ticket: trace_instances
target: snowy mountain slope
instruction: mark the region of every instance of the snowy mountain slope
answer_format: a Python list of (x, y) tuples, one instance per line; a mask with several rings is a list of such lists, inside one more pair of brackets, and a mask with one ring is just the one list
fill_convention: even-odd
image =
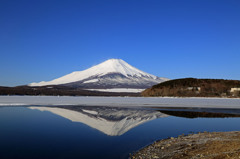
[(142, 71), (130, 65), (124, 61), (120, 59), (110, 59), (100, 64), (83, 71), (77, 71), (56, 79), (47, 82), (43, 81), (38, 83), (32, 83), (28, 86), (36, 86), (57, 85), (61, 85), (72, 86), (76, 87), (92, 89), (105, 88), (147, 88), (155, 84), (168, 80), (167, 78), (160, 78)]
[(125, 108), (97, 107), (84, 107), (76, 106), (70, 107), (71, 106), (63, 108), (59, 107), (28, 107), (31, 109), (43, 111), (48, 111), (55, 114), (63, 117), (72, 121), (73, 122), (80, 122), (98, 130), (102, 132), (107, 135), (114, 136), (118, 136), (123, 134), (135, 127), (146, 122), (154, 119), (163, 117), (167, 117), (169, 115), (166, 115), (157, 111), (147, 110), (141, 110)]

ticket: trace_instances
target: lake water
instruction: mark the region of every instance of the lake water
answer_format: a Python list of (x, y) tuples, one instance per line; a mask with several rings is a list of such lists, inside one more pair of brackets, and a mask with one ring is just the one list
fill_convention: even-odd
[(60, 159), (62, 158), (67, 159), (127, 159), (129, 154), (157, 140), (170, 137), (175, 137), (179, 135), (207, 131), (240, 131), (240, 111), (236, 109), (168, 109), (160, 108), (156, 109), (146, 108), (134, 108), (86, 106), (33, 106), (32, 105), (19, 107), (10, 106), (0, 107), (0, 159), (6, 159), (10, 158), (19, 159)]

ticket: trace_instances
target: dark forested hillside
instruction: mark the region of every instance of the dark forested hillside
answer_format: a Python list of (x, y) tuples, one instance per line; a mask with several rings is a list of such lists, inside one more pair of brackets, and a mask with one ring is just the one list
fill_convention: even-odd
[(23, 86), (20, 86), (16, 87), (0, 87), (0, 95), (38, 95), (61, 96), (140, 96), (140, 93), (126, 93), (106, 92), (92, 91), (75, 88), (71, 87), (61, 86), (49, 86), (35, 87)]
[(183, 79), (177, 79), (168, 81), (155, 85), (152, 87), (142, 92), (142, 96), (169, 96), (188, 97), (240, 97), (240, 81), (236, 80), (211, 79), (203, 79), (189, 78), (185, 78)]

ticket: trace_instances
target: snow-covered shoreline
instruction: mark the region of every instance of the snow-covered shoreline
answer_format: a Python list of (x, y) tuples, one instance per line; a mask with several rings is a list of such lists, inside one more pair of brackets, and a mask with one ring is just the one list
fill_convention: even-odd
[(39, 106), (54, 105), (54, 106), (61, 105), (74, 105), (97, 106), (106, 106), (129, 107), (170, 107), (199, 108), (217, 108), (236, 109), (240, 109), (240, 99), (238, 98), (197, 98), (193, 97), (189, 98), (165, 97), (86, 97), (80, 96), (76, 97), (70, 96), (0, 96), (0, 106), (20, 106), (35, 105)]

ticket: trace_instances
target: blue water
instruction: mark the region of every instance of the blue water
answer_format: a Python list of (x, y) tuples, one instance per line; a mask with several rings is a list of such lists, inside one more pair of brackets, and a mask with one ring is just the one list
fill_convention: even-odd
[(198, 118), (192, 119), (170, 116), (149, 121), (139, 125), (119, 136), (110, 136), (98, 130), (79, 122), (73, 122), (68, 119), (47, 111), (32, 110), (27, 107), (0, 107), (0, 159), (7, 159), (11, 158), (18, 159), (62, 159), (60, 158), (75, 159), (77, 158), (82, 159), (109, 159), (128, 158), (128, 154), (133, 152), (157, 140), (170, 137), (193, 132), (212, 131), (240, 131), (240, 118)]

